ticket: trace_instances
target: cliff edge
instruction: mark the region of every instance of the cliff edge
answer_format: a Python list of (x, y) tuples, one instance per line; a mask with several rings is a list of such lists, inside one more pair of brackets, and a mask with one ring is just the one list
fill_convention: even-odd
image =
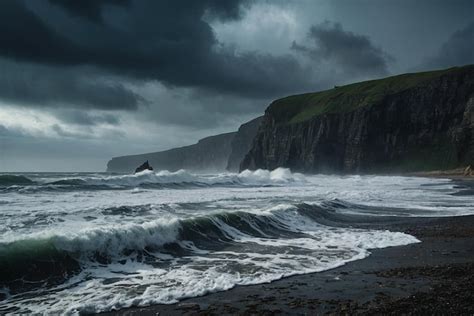
[(232, 147), (230, 155), (228, 161), (227, 165), (226, 170), (236, 172), (234, 171), (239, 171), (240, 164), (244, 158), (251, 148), (254, 138), (262, 121), (263, 116), (261, 116), (241, 125), (232, 141), (231, 147)]
[(295, 171), (315, 173), (324, 172), (358, 173), (363, 172), (398, 172), (448, 169), (474, 164), (474, 65), (443, 70), (401, 75), (338, 87), (325, 91), (292, 96), (274, 101), (267, 109), (251, 148), (240, 165), (240, 170), (247, 169), (287, 167)]

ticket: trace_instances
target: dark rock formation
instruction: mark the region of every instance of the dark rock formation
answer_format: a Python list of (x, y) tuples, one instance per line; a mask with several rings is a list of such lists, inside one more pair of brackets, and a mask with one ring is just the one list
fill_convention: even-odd
[(403, 75), (349, 85), (317, 93), (293, 96), (275, 101), (267, 108), (262, 122), (249, 152), (239, 168), (246, 169), (287, 167), (300, 172), (391, 172), (448, 169), (461, 166), (474, 165), (474, 65), (446, 70)]
[(181, 169), (185, 169), (193, 171), (221, 171), (225, 169), (231, 150), (231, 142), (236, 132), (233, 132), (209, 137), (202, 139), (196, 144), (164, 151), (144, 154), (116, 157), (108, 162), (107, 167), (108, 172), (132, 172), (136, 166), (146, 160), (147, 160), (154, 166), (155, 170), (164, 170), (175, 171)]
[(153, 170), (153, 168), (149, 164), (148, 160), (141, 165), (135, 169), (135, 173), (136, 173), (146, 170)]
[(231, 171), (239, 171), (239, 167), (246, 154), (248, 153), (252, 145), (253, 140), (258, 130), (259, 125), (262, 122), (263, 116), (261, 116), (241, 125), (238, 130), (232, 142), (231, 147), (231, 153), (229, 157), (226, 170)]

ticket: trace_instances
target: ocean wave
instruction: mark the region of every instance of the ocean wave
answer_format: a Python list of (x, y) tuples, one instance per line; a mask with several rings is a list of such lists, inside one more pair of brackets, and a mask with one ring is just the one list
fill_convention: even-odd
[[(325, 210), (318, 206), (284, 204), (253, 212), (218, 212), (204, 216), (198, 216), (185, 219), (170, 217), (140, 224), (112, 225), (80, 230), (76, 232), (45, 232), (26, 238), (0, 243), (0, 286), (8, 287), (12, 292), (21, 292), (36, 287), (43, 287), (47, 284), (54, 285), (73, 276), (86, 267), (92, 265), (106, 265), (125, 260), (131, 260), (135, 262), (155, 262), (164, 255), (176, 258), (232, 248), (235, 243), (247, 242), (256, 243), (266, 247), (292, 247), (292, 240), (310, 238), (314, 234), (320, 234), (328, 228), (320, 223), (327, 223), (327, 218), (338, 216), (333, 210)], [(365, 239), (357, 243), (362, 249), (379, 248), (387, 244), (416, 242), (416, 238), (400, 233), (393, 233), (389, 239), (373, 240)], [(330, 244), (321, 243), (317, 249), (332, 249)], [(351, 238), (351, 233), (347, 232), (339, 237)]]
[(0, 186), (22, 185), (32, 184), (35, 182), (30, 179), (24, 176), (16, 175), (7, 175), (3, 174), (5, 175), (0, 175)]
[(416, 242), (415, 238), (406, 234), (387, 231), (382, 228), (405, 220), (396, 216), (437, 216), (473, 213), (472, 199), (450, 195), (456, 190), (450, 181), (431, 179), (367, 176), (300, 176), (284, 168), (273, 171), (248, 171), (238, 174), (226, 173), (211, 175), (194, 174), (186, 172), (146, 172), (135, 175), (87, 174), (25, 174), (35, 184), (5, 186), (0, 189), (16, 192), (43, 190), (36, 194), (13, 194), (0, 196), (2, 229), (0, 244), (0, 313), (33, 314), (77, 314), (116, 310), (128, 306), (175, 302), (185, 298), (228, 289), (238, 285), (268, 282), (290, 275), (322, 271), (368, 256), (370, 249), (401, 245)]
[(238, 184), (245, 185), (259, 185), (286, 184), (294, 182), (301, 182), (305, 181), (305, 177), (301, 174), (293, 173), (288, 169), (282, 168), (278, 168), (272, 171), (259, 169), (254, 171), (246, 170), (238, 174), (232, 173), (223, 173), (215, 175), (206, 175), (194, 174), (184, 170), (179, 170), (175, 172), (163, 171), (155, 172), (147, 170), (133, 175), (112, 176), (100, 178), (86, 178), (82, 179), (86, 184), (97, 185), (112, 185), (130, 187), (134, 187), (149, 184), (177, 184), (226, 185)]
[(76, 179), (72, 178), (74, 179), (67, 179), (59, 180), (51, 182), (48, 182), (47, 185), (62, 185), (66, 186), (85, 185), (88, 183), (85, 180), (81, 179)]
[[(176, 189), (209, 186), (260, 186), (289, 185), (293, 183), (303, 183), (307, 180), (303, 174), (293, 173), (288, 169), (282, 168), (278, 168), (272, 171), (258, 169), (254, 171), (246, 170), (240, 173), (224, 173), (212, 175), (195, 174), (184, 170), (179, 170), (175, 172), (163, 171), (155, 172), (146, 170), (136, 174), (103, 176), (99, 175), (57, 179), (53, 181), (45, 181), (38, 183), (34, 182), (23, 176), (5, 176), (3, 179), (5, 186), (0, 192), (6, 193), (10, 192), (33, 193), (40, 191), (97, 190), (108, 190), (127, 189), (139, 187), (158, 189), (166, 188), (169, 189)], [(2, 179), (0, 175), (0, 187)]]
[[(230, 212), (216, 213), (206, 216), (198, 216), (187, 219), (178, 219), (174, 217), (168, 217), (140, 224), (127, 224), (103, 226), (80, 230), (76, 232), (46, 231), (32, 235), (26, 238), (16, 237), (17, 239), (0, 243), (0, 257), (15, 261), (17, 258), (32, 257), (36, 255), (54, 257), (51, 252), (56, 251), (67, 252), (70, 256), (80, 260), (94, 260), (107, 258), (108, 261), (122, 258), (124, 254), (134, 251), (151, 251), (159, 249), (166, 244), (185, 240), (200, 243), (210, 242), (216, 244), (223, 243), (233, 240), (232, 233), (223, 228), (222, 224), (234, 227), (243, 234), (259, 237), (280, 236), (283, 230), (291, 230), (291, 227), (281, 222), (280, 215), (274, 214), (270, 211), (261, 215), (244, 212)], [(295, 208), (291, 204), (277, 209), (281, 212)]]
[(0, 243), (0, 288), (6, 288), (12, 293), (28, 291), (33, 289), (61, 284), (67, 278), (80, 271), (80, 263), (67, 253), (57, 248), (51, 240), (45, 239), (36, 240), (34, 239), (26, 239), (8, 243)]
[(25, 291), (50, 285), (55, 285), (76, 274), (85, 266), (92, 264), (108, 264), (131, 256), (137, 259), (145, 252), (158, 249), (167, 243), (176, 242), (178, 238), (179, 223), (177, 219), (162, 220), (140, 224), (134, 224), (111, 226), (89, 229), (84, 229), (77, 232), (46, 232), (7, 242), (0, 243), (0, 287), (4, 286), (9, 288), (13, 293)]

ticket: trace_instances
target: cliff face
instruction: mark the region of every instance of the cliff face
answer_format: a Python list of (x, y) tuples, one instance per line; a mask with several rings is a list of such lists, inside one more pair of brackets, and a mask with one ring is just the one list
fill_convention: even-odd
[(231, 148), (231, 153), (229, 157), (226, 169), (229, 171), (239, 171), (239, 167), (246, 154), (248, 153), (252, 145), (253, 140), (258, 130), (260, 123), (262, 122), (263, 116), (261, 116), (241, 125), (232, 141)]
[(241, 125), (237, 132), (222, 134), (205, 138), (193, 145), (158, 152), (143, 154), (116, 157), (109, 161), (107, 165), (107, 172), (122, 172), (126, 173), (133, 172), (137, 166), (141, 165), (144, 161), (148, 160), (151, 166), (156, 170), (164, 170), (175, 171), (181, 169), (186, 169), (192, 171), (207, 172), (228, 170), (229, 171), (238, 171), (239, 165), (249, 150), (263, 117), (259, 117)]
[(175, 171), (181, 169), (185, 169), (193, 171), (209, 171), (224, 170), (227, 165), (228, 158), (231, 151), (231, 143), (236, 133), (234, 132), (209, 137), (202, 139), (196, 144), (188, 146), (172, 149), (166, 151), (143, 154), (118, 157), (114, 158), (107, 163), (107, 172), (123, 172), (127, 173), (132, 172), (147, 159), (155, 170), (164, 170)]
[(317, 93), (293, 96), (275, 101), (267, 109), (251, 148), (241, 164), (240, 169), (246, 169), (287, 167), (299, 172), (387, 172), (447, 169), (474, 163), (474, 65), (440, 71), (404, 75), (345, 86)]

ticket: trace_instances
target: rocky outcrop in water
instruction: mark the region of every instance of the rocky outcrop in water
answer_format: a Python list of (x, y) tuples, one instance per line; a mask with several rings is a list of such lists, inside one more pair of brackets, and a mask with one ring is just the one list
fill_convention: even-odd
[(151, 165), (149, 164), (148, 160), (141, 165), (135, 169), (135, 173), (138, 173), (146, 170), (150, 170), (152, 171), (153, 169)]
[(247, 169), (287, 167), (299, 172), (340, 172), (344, 173), (417, 171), (447, 169), (474, 164), (474, 65), (445, 70), (403, 75), (349, 85), (321, 92), (287, 97), (273, 102), (267, 109), (251, 148), (239, 169)]

